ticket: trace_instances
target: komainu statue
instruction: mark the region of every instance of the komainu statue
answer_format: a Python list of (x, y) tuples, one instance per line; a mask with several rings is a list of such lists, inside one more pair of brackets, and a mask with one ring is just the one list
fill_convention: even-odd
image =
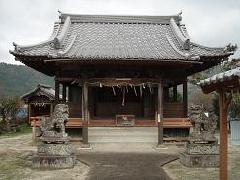
[(74, 153), (71, 145), (69, 142), (68, 134), (65, 131), (65, 126), (68, 119), (69, 114), (68, 105), (64, 104), (57, 104), (54, 109), (54, 111), (50, 117), (42, 117), (40, 125), (41, 135), (40, 140), (42, 141), (38, 144), (37, 153), (32, 160), (32, 164), (34, 168), (52, 168), (56, 169), (63, 168), (70, 168), (74, 166), (76, 159), (76, 157)]
[(203, 106), (199, 105), (191, 105), (190, 110), (189, 117), (192, 122), (193, 126), (193, 131), (190, 136), (188, 142), (186, 143), (185, 150), (184, 152), (180, 153), (180, 162), (184, 165), (190, 167), (218, 167), (219, 165), (219, 147), (218, 142), (216, 137), (214, 136), (217, 125), (217, 119), (213, 112), (206, 112)]
[(193, 130), (192, 134), (190, 136), (189, 140), (192, 142), (203, 142), (201, 143), (207, 142), (205, 143), (212, 142), (217, 142), (217, 138), (214, 136), (217, 126), (217, 116), (211, 111), (212, 112), (207, 112), (205, 111), (203, 106), (199, 105), (192, 105), (190, 108), (190, 112), (189, 117), (191, 120), (194, 127)]
[(44, 141), (66, 141), (67, 133), (66, 135), (65, 128), (66, 123), (68, 120), (69, 114), (68, 105), (64, 104), (57, 104), (54, 109), (53, 113), (51, 117), (43, 117), (41, 118), (40, 129), (42, 133), (42, 135), (40, 139)]

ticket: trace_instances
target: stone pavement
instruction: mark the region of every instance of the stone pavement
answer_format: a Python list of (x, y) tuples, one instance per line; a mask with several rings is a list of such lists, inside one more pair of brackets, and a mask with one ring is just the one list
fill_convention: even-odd
[(95, 128), (91, 127), (89, 130), (89, 141), (92, 148), (91, 150), (78, 149), (78, 160), (90, 166), (90, 170), (87, 176), (87, 180), (158, 180), (168, 180), (170, 179), (161, 167), (163, 165), (178, 158), (177, 154), (182, 148), (181, 146), (171, 145), (166, 145), (166, 149), (156, 149), (157, 139), (157, 127), (118, 127), (120, 128), (99, 127)]
[(78, 159), (82, 162), (90, 166), (90, 170), (87, 176), (86, 180), (170, 180), (170, 179), (161, 167), (163, 165), (168, 162), (175, 160), (178, 157), (174, 155), (169, 155), (157, 153), (118, 153), (88, 152), (82, 152), (78, 155)]

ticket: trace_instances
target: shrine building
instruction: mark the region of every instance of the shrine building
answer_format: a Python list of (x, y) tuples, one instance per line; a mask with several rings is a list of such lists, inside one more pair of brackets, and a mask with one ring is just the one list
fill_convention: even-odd
[(215, 48), (207, 47), (191, 41), (185, 26), (182, 22), (181, 14), (169, 16), (123, 16), (101, 15), (81, 15), (60, 13), (58, 21), (54, 23), (53, 31), (48, 40), (36, 44), (24, 46), (13, 43), (15, 49), (10, 52), (16, 60), (38, 71), (55, 78), (55, 98), (54, 103), (67, 103), (70, 109), (69, 126), (77, 128), (83, 128), (83, 134), (84, 142), (87, 142), (88, 132), (88, 126), (109, 126), (113, 127), (124, 126), (155, 126), (160, 125), (169, 136), (187, 136), (191, 125), (188, 116), (188, 93), (187, 80), (188, 76), (215, 66), (224, 61), (233, 53), (230, 49), (225, 47)]

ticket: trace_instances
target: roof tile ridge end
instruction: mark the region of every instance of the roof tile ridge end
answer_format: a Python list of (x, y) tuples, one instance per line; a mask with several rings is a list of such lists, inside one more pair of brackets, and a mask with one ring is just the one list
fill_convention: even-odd
[(72, 39), (70, 43), (66, 49), (62, 51), (60, 51), (57, 53), (61, 56), (65, 55), (68, 51), (69, 52), (73, 45), (77, 37), (77, 34), (74, 34)]
[(174, 19), (175, 18), (171, 18), (170, 21), (170, 26), (174, 32), (174, 33), (177, 37), (177, 38), (182, 45), (183, 47), (183, 49), (188, 50), (190, 49), (190, 39), (187, 37), (185, 37), (179, 28)]
[(179, 54), (187, 59), (190, 57), (190, 54), (181, 52), (174, 44), (169, 36), (169, 35), (166, 34), (165, 36), (166, 36), (168, 42), (173, 49)]
[(68, 31), (71, 24), (71, 20), (70, 16), (67, 16), (67, 17), (64, 23), (61, 31), (60, 34), (57, 35), (54, 39), (54, 48), (56, 49), (60, 49), (64, 40), (66, 36)]
[[(32, 44), (26, 45), (20, 45), (14, 42), (13, 43), (13, 47), (14, 45), (15, 49), (14, 51), (19, 52), (24, 49), (26, 49), (36, 47), (43, 45), (48, 44), (53, 42), (55, 37), (56, 37), (60, 29), (60, 25), (59, 24), (58, 28), (55, 33), (53, 32), (52, 34), (47, 40)], [(10, 53), (14, 52), (10, 50)]]

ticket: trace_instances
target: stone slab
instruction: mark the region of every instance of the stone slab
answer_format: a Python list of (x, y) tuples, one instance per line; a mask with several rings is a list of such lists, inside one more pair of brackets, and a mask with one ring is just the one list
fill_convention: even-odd
[(200, 168), (215, 167), (219, 167), (219, 155), (209, 154), (211, 155), (205, 154), (200, 154), (202, 155), (196, 154), (188, 154), (185, 152), (181, 153), (180, 154), (180, 161), (184, 166), (191, 167)]

